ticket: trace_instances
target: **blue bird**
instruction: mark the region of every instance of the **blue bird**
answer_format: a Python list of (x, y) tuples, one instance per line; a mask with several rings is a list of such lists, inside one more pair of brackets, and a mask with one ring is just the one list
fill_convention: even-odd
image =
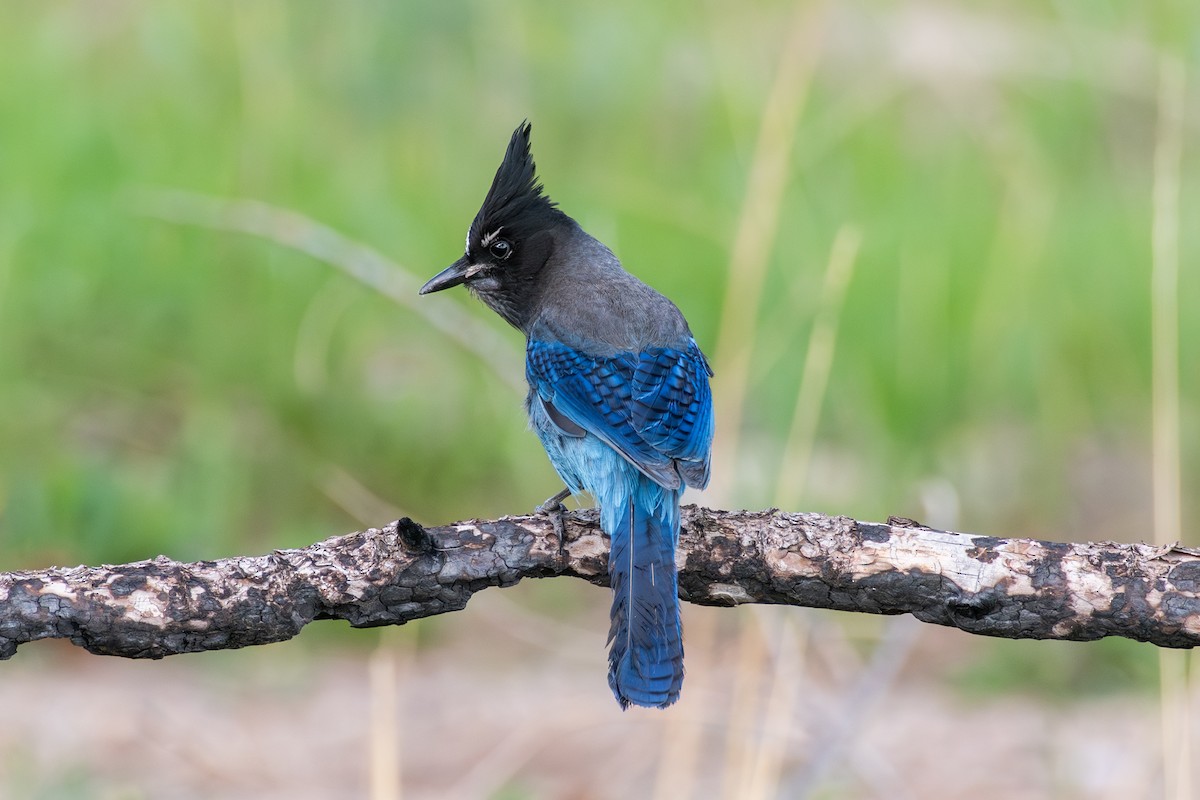
[(609, 569), (612, 597), (608, 683), (621, 706), (667, 707), (679, 698), (684, 669), (675, 556), (680, 524), (680, 497), (687, 486), (703, 488), (708, 484), (713, 421), (709, 366), (679, 309), (669, 300), (624, 270), (614, 254), (564, 213), (543, 192), (530, 151), (530, 124), (518, 126), (482, 205), (468, 231), (464, 256), (423, 285), (421, 295), (462, 285), (526, 336), (527, 411), (530, 423), (567, 488), (539, 507), (558, 514), (568, 493), (590, 493), (599, 504), (601, 525), (611, 540)]

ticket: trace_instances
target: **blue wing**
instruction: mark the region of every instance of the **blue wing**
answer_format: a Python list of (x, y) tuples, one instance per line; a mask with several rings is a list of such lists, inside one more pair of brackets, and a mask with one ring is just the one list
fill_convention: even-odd
[[(713, 426), (711, 396), (708, 379), (712, 372), (694, 339), (685, 348), (653, 347), (638, 353), (622, 353), (607, 357), (594, 357), (559, 342), (530, 340), (527, 350), (527, 378), (554, 420), (557, 415), (606, 442), (651, 479), (668, 489), (679, 488), (681, 481), (701, 489), (707, 484)], [(573, 435), (572, 429), (559, 423), (567, 435)]]

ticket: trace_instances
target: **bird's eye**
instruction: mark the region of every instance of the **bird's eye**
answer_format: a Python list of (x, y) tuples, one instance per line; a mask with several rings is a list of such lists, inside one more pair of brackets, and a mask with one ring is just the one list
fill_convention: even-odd
[(492, 256), (500, 261), (506, 259), (511, 255), (512, 249), (510, 243), (503, 239), (498, 239), (491, 243), (489, 249)]

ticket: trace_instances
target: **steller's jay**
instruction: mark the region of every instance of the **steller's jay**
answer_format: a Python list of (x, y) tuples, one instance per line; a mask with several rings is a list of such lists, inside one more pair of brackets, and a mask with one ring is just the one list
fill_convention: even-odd
[(530, 126), (526, 121), (515, 131), (485, 199), (467, 233), (464, 255), (421, 287), (424, 295), (461, 284), (527, 337), (526, 375), (530, 389), (525, 403), (530, 423), (567, 488), (538, 509), (560, 514), (567, 493), (589, 492), (599, 504), (602, 528), (611, 538), (609, 569), (614, 598), (611, 611), (609, 683), (620, 705), (666, 707), (678, 699), (683, 677), (683, 653), (675, 560), (681, 494), (687, 486), (702, 488), (708, 484), (713, 422), (709, 377), (713, 373), (675, 304), (625, 271), (610, 249), (588, 234), (543, 193), (530, 152)]

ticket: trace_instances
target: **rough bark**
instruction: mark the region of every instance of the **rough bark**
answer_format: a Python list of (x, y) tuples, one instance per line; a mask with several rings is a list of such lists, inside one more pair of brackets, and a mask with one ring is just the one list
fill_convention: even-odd
[[(0, 574), (0, 658), (11, 658), (20, 644), (42, 638), (66, 638), (93, 653), (141, 658), (286, 641), (315, 619), (343, 619), (358, 627), (394, 624), (463, 608), (474, 593), (489, 586), (510, 586), (527, 577), (571, 576), (606, 585), (608, 543), (591, 511), (567, 514), (567, 537), (561, 550), (547, 517), (511, 517), (425, 528), (405, 518), (384, 527), (332, 538), (302, 549), (279, 550), (267, 555), (182, 564), (165, 557), (117, 566), (58, 568)], [(1025, 539), (1004, 539), (933, 530), (899, 518), (884, 525), (807, 513), (723, 511), (686, 507), (678, 555), (680, 596), (698, 604), (774, 603), (883, 614), (910, 613), (921, 620), (984, 635), (1017, 638), (1089, 640), (1116, 635), (1167, 647), (1190, 648), (1200, 643), (1200, 553), (1186, 548), (1104, 543), (1069, 544)]]

